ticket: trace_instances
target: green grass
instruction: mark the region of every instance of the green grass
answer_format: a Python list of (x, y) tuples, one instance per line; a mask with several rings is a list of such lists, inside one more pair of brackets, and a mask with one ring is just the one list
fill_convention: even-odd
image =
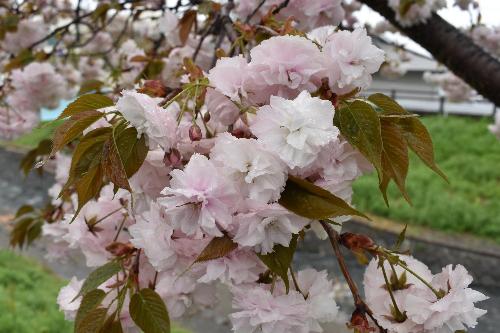
[(389, 190), (390, 208), (387, 208), (378, 189), (377, 178), (375, 174), (363, 177), (354, 184), (354, 201), (357, 207), (364, 211), (405, 223), (422, 225), (447, 231), (466, 232), (500, 241), (500, 142), (486, 130), (491, 119), (475, 119), (450, 116), (446, 118), (437, 116), (422, 117), (433, 138), (437, 162), (449, 179), (449, 184), (431, 171), (415, 156), (411, 156), (410, 170), (407, 181), (407, 187), (414, 206), (409, 206), (399, 194), (393, 183)]
[(0, 250), (0, 333), (14, 332), (19, 333), (49, 333), (72, 332), (72, 324), (64, 320), (63, 314), (59, 312), (56, 300), (59, 289), (66, 283), (32, 260), (20, 256), (6, 250)]
[[(68, 333), (73, 332), (73, 326), (71, 322), (65, 321), (63, 313), (59, 312), (56, 298), (60, 288), (67, 283), (58, 277), (35, 261), (21, 256), (7, 250), (0, 250), (0, 333)], [(171, 333), (191, 333), (184, 329), (174, 326)]]

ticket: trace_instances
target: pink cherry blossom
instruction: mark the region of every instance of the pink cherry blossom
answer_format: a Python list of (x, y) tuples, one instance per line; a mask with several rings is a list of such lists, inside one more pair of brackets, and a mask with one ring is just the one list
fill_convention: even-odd
[(232, 222), (232, 215), (239, 198), (232, 184), (225, 177), (223, 171), (204, 156), (199, 154), (194, 154), (184, 170), (172, 170), (170, 187), (166, 187), (161, 193), (166, 196), (158, 199), (159, 204), (166, 208), (166, 213), (170, 218), (174, 228), (178, 228), (188, 235), (192, 235), (204, 232), (212, 236), (222, 236), (221, 228), (227, 228)]
[(176, 141), (176, 131), (177, 127), (176, 116), (178, 111), (178, 107), (176, 103), (171, 104), (169, 108), (164, 109), (159, 106), (161, 99), (156, 99), (144, 94), (125, 90), (117, 102), (117, 108), (123, 115), (137, 130), (139, 134), (145, 133), (149, 140), (149, 145), (154, 149), (156, 144), (166, 150), (174, 146)]
[(227, 126), (234, 124), (238, 119), (240, 115), (240, 111), (236, 105), (227, 97), (221, 93), (216, 90), (209, 88), (206, 93), (205, 101), (207, 108), (209, 114), (212, 120), (218, 122), (222, 125)]
[(234, 100), (239, 100), (240, 96), (245, 96), (246, 94), (244, 86), (247, 75), (248, 67), (247, 61), (241, 56), (238, 56), (230, 58), (222, 58), (218, 60), (214, 68), (209, 71), (207, 76), (211, 84), (219, 92)]
[(17, 110), (37, 110), (43, 107), (51, 109), (57, 107), (60, 101), (66, 97), (66, 83), (64, 78), (56, 72), (54, 66), (48, 63), (42, 63), (34, 62), (21, 69), (17, 69), (12, 72), (12, 86), (15, 90), (12, 94), (8, 96), (7, 102)]
[(251, 59), (248, 70), (250, 78), (246, 82), (245, 86), (250, 98), (257, 103), (266, 103), (271, 95), (275, 95), (287, 98), (295, 98), (300, 91), (305, 90), (311, 92), (315, 91), (319, 86), (321, 82), (321, 77), (325, 67), (324, 60), (318, 47), (311, 41), (303, 37), (286, 35), (274, 37), (266, 40), (252, 49), (250, 53)]
[(230, 171), (229, 175), (233, 177), (243, 195), (247, 196), (251, 199), (265, 203), (278, 200), (285, 184), (286, 178), (286, 166), (280, 160), (278, 156), (264, 150), (256, 139), (239, 139), (227, 133), (218, 136), (211, 152), (211, 159), (219, 163), (225, 167)]
[(233, 308), (235, 312), (231, 314), (231, 320), (233, 327), (233, 331), (243, 333), (299, 333), (320, 332), (322, 331), (311, 331), (308, 326), (309, 314), (308, 307), (302, 295), (296, 291), (292, 290), (287, 294), (275, 296), (269, 291), (269, 286), (259, 285), (252, 286), (233, 288)]
[(340, 94), (349, 92), (355, 88), (365, 88), (369, 86), (372, 80), (371, 75), (376, 72), (384, 61), (384, 52), (372, 44), (371, 38), (367, 34), (366, 30), (362, 28), (357, 28), (352, 32), (344, 30), (336, 33), (329, 37), (328, 42), (324, 45), (323, 52), (328, 60), (328, 72), (329, 84), (333, 91)]
[(129, 227), (131, 237), (130, 241), (135, 247), (143, 249), (145, 254), (151, 264), (158, 272), (172, 267), (175, 263), (177, 259), (176, 253), (172, 246), (172, 241), (173, 229), (162, 210), (157, 204), (152, 203), (149, 210), (136, 217), (136, 223)]
[(81, 296), (76, 299), (74, 299), (79, 292), (83, 284), (84, 280), (79, 280), (75, 277), (72, 277), (68, 285), (62, 288), (61, 289), (57, 297), (57, 303), (59, 306), (60, 311), (64, 312), (66, 320), (74, 320), (81, 303)]
[(271, 97), (270, 105), (263, 106), (258, 110), (257, 115), (250, 127), (252, 131), (265, 148), (279, 155), (282, 160), (291, 168), (298, 167), (305, 167), (312, 164), (320, 149), (339, 136), (339, 131), (333, 124), (334, 109), (332, 103), (312, 96), (306, 91), (302, 91), (294, 100), (289, 100), (275, 96)]
[(258, 280), (260, 274), (265, 272), (266, 268), (253, 251), (237, 249), (222, 258), (208, 261), (206, 264), (206, 272), (202, 277), (198, 279), (198, 282), (207, 283), (217, 280), (234, 285), (254, 282)]
[(293, 234), (298, 234), (310, 221), (294, 214), (277, 204), (261, 205), (263, 204), (253, 203), (249, 212), (247, 213), (238, 214), (235, 218), (238, 228), (233, 240), (242, 246), (253, 246), (257, 252), (264, 254), (272, 252), (274, 245), (279, 244), (283, 246), (288, 247), (292, 238)]

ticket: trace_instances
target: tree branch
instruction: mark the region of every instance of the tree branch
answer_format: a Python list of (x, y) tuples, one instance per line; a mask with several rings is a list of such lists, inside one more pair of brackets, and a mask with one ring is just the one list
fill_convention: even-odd
[(402, 27), (395, 18), (395, 13), (388, 5), (386, 0), (359, 0), (379, 13), (402, 32), (426, 49), (433, 55), (436, 60), (442, 63), (456, 75), (462, 79), (475, 89), (480, 94), (491, 101), (498, 106), (500, 106), (500, 95), (497, 88), (500, 87), (500, 62), (480, 47), (474, 43), (472, 39), (450, 24), (438, 15), (434, 14), (425, 24), (420, 24), (409, 27)]
[(381, 333), (382, 332), (386, 332), (386, 330), (378, 324), (377, 320), (374, 318), (372, 310), (368, 307), (360, 295), (359, 291), (356, 284), (352, 278), (346, 264), (342, 253), (340, 248), (339, 235), (331, 226), (328, 222), (324, 221), (320, 221), (321, 225), (328, 235), (331, 244), (335, 255), (339, 264), (341, 271), (344, 276), (349, 287), (354, 300), (355, 305), (356, 309), (368, 315), (379, 329)]

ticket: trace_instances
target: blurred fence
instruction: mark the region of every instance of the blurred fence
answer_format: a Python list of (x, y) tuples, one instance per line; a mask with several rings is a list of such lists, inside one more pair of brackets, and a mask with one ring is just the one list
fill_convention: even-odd
[(405, 108), (417, 114), (440, 114), (445, 115), (449, 114), (469, 116), (494, 116), (498, 110), (493, 103), (481, 97), (479, 97), (467, 102), (450, 102), (443, 96), (436, 91), (432, 90), (404, 89), (389, 89), (377, 88), (372, 90), (368, 89), (362, 93), (367, 96), (373, 93), (379, 92), (390, 96)]

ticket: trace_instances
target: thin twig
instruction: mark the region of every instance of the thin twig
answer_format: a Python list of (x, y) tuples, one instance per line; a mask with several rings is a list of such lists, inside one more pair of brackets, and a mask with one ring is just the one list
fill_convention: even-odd
[(245, 18), (245, 23), (249, 23), (253, 17), (254, 17), (264, 4), (267, 1), (265, 0), (261, 0), (261, 1), (251, 14), (247, 16), (246, 20)]
[(272, 13), (273, 15), (277, 15), (281, 10), (287, 7), (290, 1), (291, 0), (286, 0), (282, 2), (279, 6), (274, 9)]

